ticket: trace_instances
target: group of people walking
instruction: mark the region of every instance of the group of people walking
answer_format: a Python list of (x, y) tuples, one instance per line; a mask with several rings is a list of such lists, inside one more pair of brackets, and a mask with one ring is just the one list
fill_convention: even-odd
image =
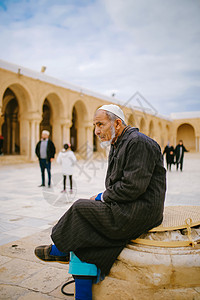
[(171, 167), (173, 164), (176, 165), (176, 170), (178, 171), (180, 165), (180, 171), (184, 170), (183, 169), (183, 166), (184, 152), (188, 152), (188, 151), (183, 144), (183, 141), (181, 140), (179, 140), (179, 144), (174, 148), (169, 142), (168, 144), (165, 148), (163, 152), (163, 155), (166, 154), (166, 158), (167, 170), (171, 171)]
[[(48, 177), (48, 186), (50, 189), (51, 185), (51, 162), (53, 161), (56, 151), (55, 145), (54, 144), (49, 137), (49, 131), (45, 130), (43, 130), (41, 136), (41, 140), (37, 143), (36, 147), (35, 152), (39, 160), (40, 167), (41, 171), (42, 182), (40, 186), (38, 187), (44, 187), (45, 185), (45, 169), (47, 169)], [(71, 149), (71, 145), (69, 144), (64, 144), (62, 151), (59, 152), (57, 159), (57, 163), (61, 164), (62, 168), (63, 178), (63, 188), (62, 193), (66, 192), (66, 182), (67, 176), (69, 176), (70, 186), (70, 193), (73, 193), (73, 184), (72, 179), (73, 171), (73, 167), (76, 161), (76, 157)]]

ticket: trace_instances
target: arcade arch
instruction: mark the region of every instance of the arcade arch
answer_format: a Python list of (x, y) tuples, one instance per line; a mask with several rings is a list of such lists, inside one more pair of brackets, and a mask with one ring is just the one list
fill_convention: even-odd
[(144, 119), (143, 116), (140, 122), (140, 128), (139, 128), (141, 133), (144, 133), (145, 135), (146, 131), (146, 124)]
[[(88, 151), (93, 152), (93, 128), (92, 124), (89, 120), (88, 112), (84, 103), (80, 100), (79, 100), (74, 103), (72, 110), (72, 124), (70, 130), (70, 141), (72, 148), (74, 151), (78, 151), (81, 155), (81, 156), (85, 157), (85, 155), (88, 155)], [(89, 144), (89, 140), (91, 144), (90, 146)]]
[(170, 129), (168, 125), (166, 125), (166, 134), (167, 142), (164, 143), (168, 144), (166, 143), (171, 142), (172, 143), (173, 142), (170, 137)]
[(22, 154), (27, 155), (29, 151), (29, 127), (27, 130), (27, 124), (29, 117), (29, 113), (32, 109), (32, 104), (30, 95), (24, 86), (20, 84), (16, 83), (12, 83), (5, 88), (1, 101), (2, 103), (2, 116), (0, 120), (1, 131), (4, 137), (4, 148), (3, 150), (5, 154)]
[(65, 126), (67, 122), (67, 116), (63, 115), (65, 114), (64, 106), (63, 103), (61, 99), (56, 93), (52, 92), (42, 97), (40, 103), (39, 115), (40, 114), (39, 130), (38, 134), (41, 136), (42, 129), (43, 130), (48, 130), (50, 133), (50, 138), (53, 140), (57, 150), (58, 151), (63, 148), (64, 139), (63, 126)]
[(136, 126), (135, 123), (135, 119), (133, 115), (134, 114), (131, 114), (128, 119), (128, 125), (132, 126), (130, 127), (135, 127)]
[(5, 92), (4, 94), (3, 101), (3, 118), (4, 118), (2, 126), (2, 133), (4, 138), (4, 142), (3, 153), (8, 154), (19, 154), (20, 152), (20, 135), (19, 128), (20, 130), (19, 117), (19, 104), (15, 94), (8, 88)]
[(162, 131), (162, 125), (160, 121), (158, 124), (159, 131), (158, 134), (159, 135), (158, 138), (159, 139), (158, 142), (161, 147), (164, 147), (164, 139)]
[(149, 137), (154, 139), (154, 124), (152, 120), (151, 120), (149, 124), (149, 130), (148, 135)]
[(187, 123), (183, 123), (185, 124), (181, 124), (177, 129), (177, 142), (178, 144), (179, 140), (183, 140), (183, 143), (186, 148), (187, 149), (191, 150), (195, 150), (195, 132), (194, 128), (191, 124)]
[[(93, 125), (93, 150), (95, 152), (104, 152), (105, 150), (105, 149), (103, 150), (100, 145), (100, 140), (95, 134), (95, 129)], [(103, 105), (98, 105), (98, 107), (97, 105), (92, 113), (92, 114), (94, 118), (94, 113)], [(93, 124), (93, 122), (91, 123)]]
[(42, 121), (40, 123), (40, 135), (41, 137), (41, 132), (44, 130), (48, 130), (50, 133), (50, 138), (52, 138), (52, 111), (51, 106), (49, 102), (46, 98), (43, 104), (42, 111)]

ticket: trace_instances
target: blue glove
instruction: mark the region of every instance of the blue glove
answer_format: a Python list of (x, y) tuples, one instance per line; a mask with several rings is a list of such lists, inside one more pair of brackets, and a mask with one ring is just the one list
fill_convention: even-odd
[(102, 193), (99, 193), (95, 199), (97, 201), (101, 201), (101, 197)]

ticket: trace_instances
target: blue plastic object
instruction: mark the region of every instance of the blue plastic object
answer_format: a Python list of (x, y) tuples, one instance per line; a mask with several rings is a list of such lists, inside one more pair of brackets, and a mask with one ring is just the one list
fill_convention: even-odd
[(72, 252), (70, 252), (69, 272), (69, 274), (75, 275), (92, 276), (97, 276), (97, 267), (96, 265), (84, 262), (83, 262)]

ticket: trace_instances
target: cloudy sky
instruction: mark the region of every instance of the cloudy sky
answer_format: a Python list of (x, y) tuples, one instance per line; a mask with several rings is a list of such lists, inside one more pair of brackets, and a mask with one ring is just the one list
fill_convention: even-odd
[(0, 0), (0, 59), (29, 68), (36, 71), (40, 71), (42, 65), (47, 66), (45, 74), (108, 96), (115, 94), (115, 99), (119, 99), (122, 103), (127, 102), (135, 92), (139, 91), (160, 114), (168, 115), (172, 112), (200, 111), (200, 0), (50, 0)]

